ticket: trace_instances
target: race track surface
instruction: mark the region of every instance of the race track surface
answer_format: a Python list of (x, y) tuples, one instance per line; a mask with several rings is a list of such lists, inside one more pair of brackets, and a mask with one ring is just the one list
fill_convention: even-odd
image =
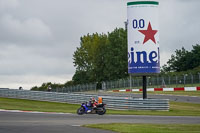
[(100, 116), (95, 114), (85, 115), (80, 116), (75, 114), (52, 114), (38, 113), (6, 112), (0, 112), (0, 133), (95, 133), (113, 133), (110, 131), (106, 131), (95, 129), (91, 129), (83, 127), (80, 127), (80, 125), (87, 124), (108, 123), (153, 123), (162, 124), (160, 123), (166, 124), (164, 123), (175, 124), (177, 123), (182, 124), (195, 124), (200, 123), (200, 117), (172, 116), (156, 116), (124, 115), (106, 115)]

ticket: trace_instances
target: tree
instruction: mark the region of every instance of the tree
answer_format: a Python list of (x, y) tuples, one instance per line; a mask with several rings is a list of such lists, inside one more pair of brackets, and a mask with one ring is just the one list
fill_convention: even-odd
[(72, 79), (74, 82), (74, 84), (78, 84), (89, 83), (90, 82), (89, 77), (89, 72), (81, 70), (76, 70), (75, 74), (74, 74)]
[(167, 65), (166, 63), (162, 68), (162, 72), (177, 72), (190, 70), (195, 68), (199, 66), (200, 66), (200, 45), (196, 44), (198, 45), (193, 46), (193, 49), (190, 51), (185, 50), (185, 49), (183, 46), (182, 49), (178, 50), (175, 51), (175, 55), (173, 55), (170, 57), (172, 58), (167, 61)]
[(73, 80), (76, 82), (74, 83), (93, 82), (100, 81), (102, 80), (102, 76), (103, 75), (99, 74), (103, 72), (104, 64), (104, 52), (106, 48), (107, 42), (107, 36), (108, 35), (95, 33), (95, 34), (90, 35), (88, 34), (85, 36), (81, 37), (80, 47), (75, 51), (73, 56), (74, 62), (74, 66), (76, 67), (76, 71), (73, 77)]
[(128, 72), (127, 65), (128, 67), (127, 48), (127, 35), (126, 30), (125, 30), (121, 28), (120, 29), (116, 29), (112, 32), (108, 34), (108, 46), (106, 50), (105, 57), (105, 80), (113, 80), (127, 77), (128, 76)]
[(74, 62), (74, 66), (76, 67), (76, 71), (73, 77), (74, 82), (77, 83), (98, 82), (104, 81), (107, 80), (111, 80), (121, 78), (123, 78), (127, 76), (127, 34), (125, 30), (121, 28), (117, 29), (116, 29), (112, 32), (107, 34), (100, 34), (96, 33), (91, 35), (87, 34), (86, 36), (81, 37), (80, 47), (78, 47), (73, 56)]
[(70, 80), (71, 81), (67, 81), (64, 85), (66, 87), (74, 85), (74, 81)]
[(64, 84), (55, 84), (57, 83), (52, 84), (51, 82), (46, 82), (48, 83), (44, 83), (39, 87), (35, 86), (31, 88), (31, 90), (36, 91), (47, 91), (48, 90), (48, 86), (51, 86), (52, 90), (57, 90), (55, 89), (64, 87)]
[(191, 67), (191, 68), (195, 68), (199, 66), (200, 66), (200, 45), (199, 44), (195, 44), (197, 45), (194, 45), (192, 50), (191, 51), (191, 63), (190, 61), (191, 65), (190, 63)]

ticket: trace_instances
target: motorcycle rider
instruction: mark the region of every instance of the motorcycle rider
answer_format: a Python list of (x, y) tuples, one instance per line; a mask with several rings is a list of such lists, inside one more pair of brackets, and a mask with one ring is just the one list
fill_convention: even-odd
[(94, 97), (93, 96), (90, 100), (91, 101), (91, 105), (93, 108), (97, 108), (95, 107), (99, 104), (98, 103)]

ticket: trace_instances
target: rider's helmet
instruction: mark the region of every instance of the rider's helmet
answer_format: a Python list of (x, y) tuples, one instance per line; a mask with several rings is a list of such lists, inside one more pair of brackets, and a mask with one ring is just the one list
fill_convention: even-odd
[(91, 97), (91, 101), (94, 102), (95, 102), (95, 98), (93, 97)]

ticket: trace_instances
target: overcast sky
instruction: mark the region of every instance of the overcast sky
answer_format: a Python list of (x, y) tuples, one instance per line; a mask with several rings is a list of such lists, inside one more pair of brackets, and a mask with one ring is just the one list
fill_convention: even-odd
[[(38, 86), (45, 82), (60, 83), (64, 83), (72, 79), (75, 69), (73, 65), (73, 53), (79, 45), (80, 37), (89, 33), (91, 34), (96, 32), (101, 33), (106, 33), (118, 27), (124, 27), (124, 22), (127, 18), (127, 9), (126, 4), (129, 0), (0, 0), (0, 88), (19, 88), (20, 85), (25, 89), (29, 89), (34, 86)], [(191, 50), (192, 46), (200, 42), (200, 13), (199, 15), (200, 0), (159, 0), (160, 40), (161, 64), (162, 66), (168, 60), (175, 49), (179, 49), (184, 46), (186, 49)]]

